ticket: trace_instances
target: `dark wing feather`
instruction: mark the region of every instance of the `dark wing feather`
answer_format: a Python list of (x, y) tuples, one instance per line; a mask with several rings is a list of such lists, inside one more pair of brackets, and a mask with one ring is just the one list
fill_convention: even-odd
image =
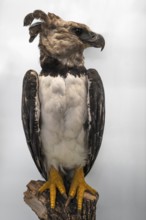
[(101, 145), (104, 127), (105, 117), (105, 101), (104, 90), (103, 86), (102, 81), (97, 71), (93, 69), (89, 69), (88, 71), (87, 69), (88, 85), (88, 95), (89, 99), (88, 108), (88, 120), (89, 124), (88, 137), (88, 156), (86, 165), (84, 168), (84, 172), (86, 176), (88, 172), (89, 172), (94, 163)]
[(40, 107), (38, 91), (39, 87), (38, 75), (35, 71), (31, 70), (30, 70), (25, 74), (23, 82), (22, 101), (22, 118), (23, 126), (28, 146), (31, 153), (33, 159), (38, 169), (41, 174), (45, 179), (47, 178), (47, 174), (45, 169), (43, 153), (42, 152), (42, 147), (40, 135)]

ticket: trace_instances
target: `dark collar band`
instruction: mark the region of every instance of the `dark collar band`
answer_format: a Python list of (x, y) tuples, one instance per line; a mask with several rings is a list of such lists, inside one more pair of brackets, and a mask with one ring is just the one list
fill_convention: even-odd
[(48, 75), (53, 76), (55, 77), (59, 75), (63, 77), (66, 77), (67, 75), (67, 73), (69, 73), (75, 76), (78, 76), (86, 74), (86, 68), (83, 66), (78, 67), (76, 66), (71, 67), (67, 66), (66, 66), (62, 64), (57, 60), (53, 59), (48, 59), (47, 62), (42, 65), (42, 68), (41, 75), (48, 76)]

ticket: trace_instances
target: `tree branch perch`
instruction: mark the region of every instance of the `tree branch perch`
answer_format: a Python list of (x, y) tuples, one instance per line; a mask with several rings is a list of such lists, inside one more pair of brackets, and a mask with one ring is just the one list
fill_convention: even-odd
[(44, 181), (34, 181), (32, 180), (27, 186), (27, 190), (24, 194), (24, 200), (29, 207), (34, 211), (40, 220), (95, 220), (96, 218), (96, 206), (99, 196), (98, 194), (95, 196), (87, 192), (84, 193), (84, 198), (82, 211), (79, 215), (77, 208), (76, 199), (73, 199), (67, 207), (65, 207), (65, 200), (58, 191), (56, 201), (56, 205), (55, 209), (51, 209), (50, 206), (50, 199), (49, 192), (48, 190), (40, 194), (38, 194), (38, 190), (44, 183)]

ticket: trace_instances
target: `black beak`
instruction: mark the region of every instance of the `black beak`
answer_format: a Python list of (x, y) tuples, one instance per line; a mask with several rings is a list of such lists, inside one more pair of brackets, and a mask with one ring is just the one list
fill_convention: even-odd
[(94, 47), (99, 48), (101, 48), (101, 52), (103, 50), (105, 45), (105, 41), (102, 35), (94, 33), (95, 32), (90, 32), (90, 38), (88, 40), (89, 44)]

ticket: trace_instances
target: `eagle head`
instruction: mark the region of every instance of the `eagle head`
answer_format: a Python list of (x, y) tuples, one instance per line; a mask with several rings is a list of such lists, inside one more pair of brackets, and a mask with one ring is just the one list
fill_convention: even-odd
[[(48, 57), (54, 58), (63, 62), (68, 62), (71, 66), (74, 62), (78, 63), (82, 63), (83, 57), (83, 52), (85, 48), (92, 47), (100, 48), (103, 50), (105, 43), (104, 38), (99, 34), (92, 32), (89, 27), (83, 24), (78, 23), (70, 21), (65, 21), (58, 16), (52, 13), (47, 14), (40, 10), (35, 10), (34, 12), (27, 15), (24, 20), (24, 26), (30, 25), (29, 30), (30, 37), (29, 41), (32, 42), (39, 33), (40, 37), (39, 46), (41, 53), (41, 63)], [(40, 19), (41, 22), (32, 23), (34, 19)]]

